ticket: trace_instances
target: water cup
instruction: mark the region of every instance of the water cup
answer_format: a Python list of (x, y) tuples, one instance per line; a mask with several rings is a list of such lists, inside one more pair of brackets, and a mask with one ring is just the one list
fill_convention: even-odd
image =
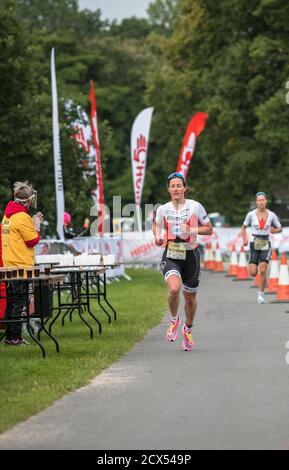
[(115, 263), (115, 256), (114, 254), (111, 254), (107, 255), (103, 255), (103, 264), (106, 265), (114, 265)]
[(18, 273), (19, 277), (24, 277), (24, 268), (18, 268)]
[(33, 270), (31, 269), (27, 269), (27, 278), (32, 278), (33, 274)]
[(8, 279), (12, 278), (12, 271), (10, 270), (6, 270), (6, 274), (5, 272), (6, 276), (6, 279)]
[(34, 268), (34, 275), (35, 277), (39, 277), (40, 275), (40, 268), (36, 267), (38, 268)]

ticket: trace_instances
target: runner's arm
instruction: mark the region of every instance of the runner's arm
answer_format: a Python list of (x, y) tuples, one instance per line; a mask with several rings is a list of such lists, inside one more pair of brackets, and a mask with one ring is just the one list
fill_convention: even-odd
[(201, 235), (212, 235), (213, 231), (213, 226), (212, 226), (211, 222), (208, 223), (198, 227), (198, 234)]
[(270, 231), (273, 235), (274, 234), (282, 232), (283, 228), (281, 227), (275, 228), (277, 227), (271, 227)]
[(247, 227), (244, 223), (241, 228), (241, 234), (243, 241), (243, 245), (246, 246), (247, 246), (249, 242), (247, 232)]
[(249, 241), (248, 235), (247, 232), (247, 227), (251, 225), (252, 221), (252, 214), (250, 211), (246, 216), (242, 226), (241, 229), (241, 234), (243, 241), (243, 245), (246, 246), (248, 245)]
[(152, 228), (153, 234), (155, 238), (155, 244), (158, 246), (160, 246), (164, 244), (163, 230), (163, 226), (160, 222), (163, 218), (164, 217), (160, 214), (160, 210), (158, 208), (156, 215)]
[(190, 235), (190, 236), (197, 235), (212, 235), (213, 231), (213, 228), (211, 222), (207, 213), (204, 207), (199, 203), (198, 204), (198, 216), (196, 217), (193, 216), (190, 220), (190, 225), (184, 224), (182, 224), (182, 228), (183, 232)]
[(207, 212), (202, 204), (198, 203), (198, 216), (197, 231), (197, 235), (212, 235), (213, 231), (213, 227), (210, 220), (208, 215)]
[(155, 238), (155, 243), (158, 247), (159, 246), (163, 245), (164, 241), (164, 238), (162, 236), (160, 227), (158, 226), (156, 222), (154, 222), (152, 228), (153, 233)]
[(283, 229), (276, 214), (274, 212), (274, 216), (272, 221), (272, 225), (270, 231), (273, 235), (274, 234), (282, 232)]
[(191, 235), (212, 235), (213, 231), (213, 227), (210, 221), (206, 224), (200, 225), (197, 227), (188, 227), (185, 225), (183, 226), (185, 232), (190, 234)]

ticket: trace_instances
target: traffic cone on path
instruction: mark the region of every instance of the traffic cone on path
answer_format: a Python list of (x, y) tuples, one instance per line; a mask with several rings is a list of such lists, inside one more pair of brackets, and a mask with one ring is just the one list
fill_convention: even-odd
[(226, 277), (233, 277), (237, 276), (238, 272), (238, 259), (235, 247), (235, 244), (233, 244), (232, 247), (230, 263), (229, 269), (226, 275)]
[(208, 252), (208, 270), (213, 270), (214, 268), (215, 263), (214, 258), (212, 246), (212, 243), (209, 243)]
[(246, 257), (246, 254), (244, 250), (244, 248), (242, 245), (239, 258), (238, 271), (237, 277), (232, 280), (237, 281), (246, 281), (251, 280), (251, 278), (249, 274), (248, 265)]
[(216, 245), (215, 256), (215, 261), (213, 271), (216, 272), (224, 272), (224, 267), (221, 253), (219, 244), (218, 241)]
[(276, 298), (270, 303), (289, 303), (289, 274), (287, 262), (286, 253), (284, 252), (281, 257), (281, 261), (280, 268), (279, 277), (277, 289), (277, 293)]
[(270, 266), (269, 281), (267, 289), (265, 290), (265, 294), (276, 294), (277, 292), (279, 277), (279, 263), (277, 254), (275, 249), (273, 249), (272, 252), (271, 262)]
[(205, 244), (204, 259), (204, 265), (203, 269), (205, 270), (209, 270), (209, 243), (207, 243)]

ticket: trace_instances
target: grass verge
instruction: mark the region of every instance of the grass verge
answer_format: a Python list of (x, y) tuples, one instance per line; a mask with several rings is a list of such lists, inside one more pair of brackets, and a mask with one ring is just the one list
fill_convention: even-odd
[(96, 300), (93, 306), (93, 310), (102, 323), (103, 331), (99, 336), (97, 324), (85, 316), (94, 330), (94, 337), (90, 340), (88, 328), (80, 320), (75, 311), (71, 324), (67, 319), (65, 326), (61, 327), (61, 320), (57, 321), (53, 330), (54, 336), (59, 340), (61, 352), (57, 355), (53, 342), (43, 335), (42, 340), (47, 353), (46, 359), (42, 358), (40, 348), (36, 345), (14, 348), (0, 344), (0, 432), (3, 432), (19, 422), (42, 410), (67, 393), (86, 384), (94, 377), (130, 350), (137, 341), (141, 340), (150, 329), (159, 323), (166, 308), (166, 291), (161, 274), (152, 270), (127, 270), (128, 274), (132, 277), (132, 282), (123, 279), (108, 286), (108, 298), (116, 310), (118, 316), (117, 321), (109, 325), (106, 316), (99, 310)]

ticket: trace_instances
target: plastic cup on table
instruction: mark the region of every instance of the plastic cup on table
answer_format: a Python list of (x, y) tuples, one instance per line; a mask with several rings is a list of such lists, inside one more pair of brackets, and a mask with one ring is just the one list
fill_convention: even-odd
[(18, 276), (21, 278), (25, 277), (24, 276), (24, 268), (22, 267), (18, 267)]
[(11, 279), (12, 277), (12, 270), (11, 268), (7, 268), (5, 272), (5, 275), (6, 279)]
[(114, 265), (115, 261), (115, 256), (114, 254), (111, 254), (107, 255), (103, 255), (103, 264), (106, 265)]
[(26, 270), (27, 274), (27, 278), (32, 278), (33, 276), (33, 268), (29, 267), (31, 268), (27, 268), (27, 272)]
[(35, 277), (39, 277), (40, 275), (40, 268), (36, 267), (34, 269), (34, 275)]
[(17, 268), (13, 268), (12, 271), (12, 276), (13, 278), (17, 278), (18, 273), (18, 269)]

